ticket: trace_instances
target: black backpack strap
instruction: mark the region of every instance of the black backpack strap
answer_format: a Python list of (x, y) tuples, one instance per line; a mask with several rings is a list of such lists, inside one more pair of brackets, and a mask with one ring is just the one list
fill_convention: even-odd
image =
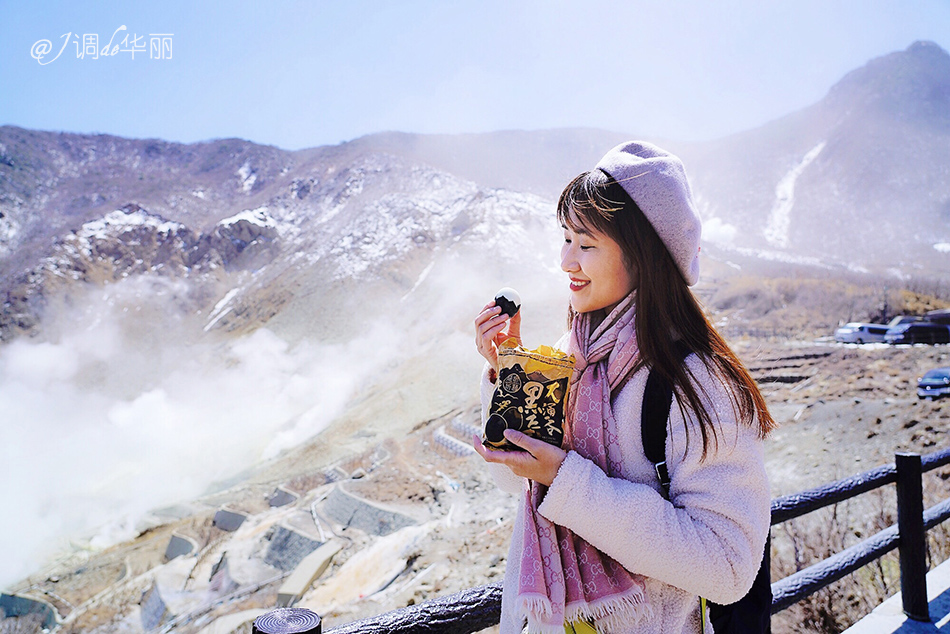
[(668, 381), (658, 373), (651, 370), (647, 380), (642, 407), (641, 422), (641, 433), (644, 452), (647, 458), (654, 466), (665, 497), (669, 499), (670, 479), (666, 461), (665, 448), (667, 436), (667, 422), (672, 402), (672, 387)]
[[(651, 369), (646, 384), (641, 414), (641, 435), (644, 452), (648, 460), (653, 464), (665, 497), (669, 500), (671, 480), (666, 462), (667, 423), (672, 403), (673, 391), (672, 386), (666, 378)], [(682, 363), (690, 351), (684, 346), (677, 344), (675, 348), (678, 362)]]

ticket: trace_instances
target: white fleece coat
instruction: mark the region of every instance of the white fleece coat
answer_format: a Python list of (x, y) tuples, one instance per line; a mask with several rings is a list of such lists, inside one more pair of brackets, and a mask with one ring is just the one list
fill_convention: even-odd
[[(645, 457), (640, 434), (641, 409), (648, 372), (645, 368), (634, 374), (612, 401), (623, 458), (623, 477), (609, 477), (595, 463), (570, 451), (538, 510), (553, 523), (565, 526), (634, 573), (646, 576), (646, 595), (654, 617), (631, 625), (625, 632), (641, 634), (692, 634), (700, 632), (699, 596), (724, 605), (736, 601), (747, 593), (759, 568), (770, 523), (770, 492), (764, 465), (763, 445), (754, 427), (738, 424), (726, 388), (709, 373), (695, 354), (685, 361), (708, 395), (708, 411), (718, 414), (718, 446), (711, 441), (706, 460), (701, 462), (702, 438), (694, 414), (685, 421), (674, 398), (665, 453), (671, 477), (670, 501), (664, 498), (653, 466)], [(501, 634), (521, 634), (524, 625), (513, 613), (522, 547), (524, 506), (521, 502), (513, 529), (502, 598)], [(498, 488), (523, 498), (527, 481), (515, 475), (504, 465), (487, 463)], [(483, 425), (494, 387), (488, 380), (487, 364), (481, 387)]]

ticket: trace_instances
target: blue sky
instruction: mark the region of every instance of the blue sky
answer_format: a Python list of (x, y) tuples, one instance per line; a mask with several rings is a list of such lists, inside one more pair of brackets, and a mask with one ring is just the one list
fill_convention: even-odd
[[(0, 0), (0, 123), (32, 128), (191, 142), (233, 136), (290, 149), (336, 143), (381, 130), (438, 133), (565, 127), (596, 127), (652, 137), (685, 140), (709, 139), (751, 128), (818, 101), (845, 73), (880, 55), (904, 49), (918, 39), (932, 40), (950, 51), (950, 1), (803, 0), (792, 2), (733, 1), (526, 2), (380, 1), (250, 1), (33, 2)], [(101, 49), (122, 24), (114, 44), (127, 35), (171, 34), (172, 59), (150, 59), (148, 52), (78, 60), (72, 36), (58, 59), (65, 34), (96, 34)], [(49, 39), (53, 51), (40, 63), (30, 55), (35, 42)]]

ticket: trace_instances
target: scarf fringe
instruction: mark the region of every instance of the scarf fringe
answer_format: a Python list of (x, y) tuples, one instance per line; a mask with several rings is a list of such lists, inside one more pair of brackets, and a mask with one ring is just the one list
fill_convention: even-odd
[(604, 634), (609, 634), (629, 630), (630, 624), (638, 622), (642, 619), (652, 620), (654, 615), (652, 607), (646, 600), (643, 591), (632, 589), (628, 594), (613, 596), (590, 604), (582, 602), (567, 606), (565, 612), (565, 622), (586, 621), (594, 623), (596, 629)]
[(643, 590), (632, 589), (628, 593), (609, 597), (592, 603), (578, 602), (565, 607), (564, 622), (552, 623), (544, 621), (552, 617), (552, 606), (549, 598), (539, 595), (519, 596), (516, 602), (516, 610), (527, 620), (527, 633), (532, 634), (564, 634), (564, 624), (583, 620), (592, 623), (599, 633), (608, 634), (628, 630), (631, 623), (636, 623), (643, 619), (652, 620), (654, 613), (651, 605), (647, 602)]
[(516, 600), (515, 605), (516, 612), (522, 616), (527, 622), (527, 631), (531, 634), (565, 634), (563, 623), (547, 623), (542, 619), (551, 619), (553, 615), (552, 603), (546, 595), (531, 594), (529, 595), (519, 595)]
[(536, 594), (530, 594), (526, 595), (518, 595), (516, 602), (516, 608), (521, 615), (537, 615), (541, 617), (550, 617), (553, 612), (552, 604), (550, 600), (547, 596)]

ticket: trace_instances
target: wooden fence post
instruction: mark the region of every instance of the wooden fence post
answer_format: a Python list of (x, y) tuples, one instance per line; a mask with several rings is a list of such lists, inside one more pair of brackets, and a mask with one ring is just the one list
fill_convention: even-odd
[(899, 542), (900, 574), (903, 611), (909, 618), (919, 621), (930, 621), (927, 597), (926, 572), (926, 536), (923, 518), (922, 484), (921, 480), (922, 472), (921, 455), (914, 453), (896, 453), (895, 458), (897, 477), (897, 499)]

